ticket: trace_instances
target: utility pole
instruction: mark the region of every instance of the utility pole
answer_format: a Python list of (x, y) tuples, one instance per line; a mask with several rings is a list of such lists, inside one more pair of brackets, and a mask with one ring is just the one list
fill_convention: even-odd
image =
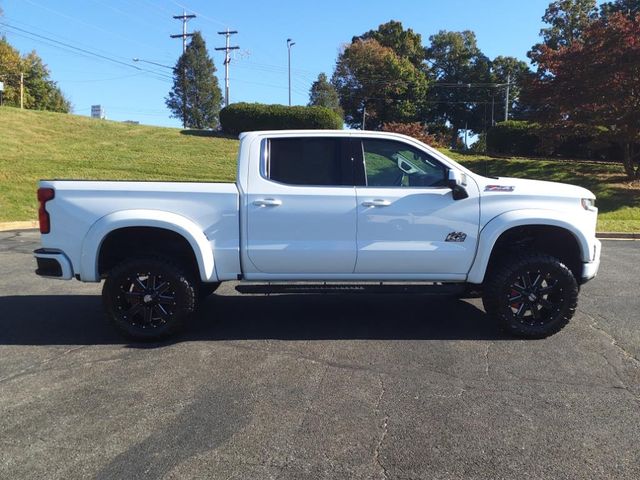
[(23, 109), (24, 107), (24, 75), (21, 71), (20, 76), (20, 108)]
[[(173, 16), (174, 19), (178, 19), (182, 20), (183, 25), (183, 29), (182, 34), (169, 35), (172, 38), (182, 38), (183, 44), (183, 56), (186, 52), (186, 43), (187, 37), (193, 36), (193, 33), (187, 33), (187, 24), (188, 20), (196, 17), (196, 15), (192, 14), (187, 15), (185, 10), (183, 10), (183, 15)], [(183, 128), (187, 129), (186, 128), (187, 121), (186, 106), (186, 66), (183, 71), (183, 83), (182, 87), (183, 93)]]
[(465, 121), (465, 125), (464, 144), (464, 149), (465, 151), (468, 150), (468, 121)]
[(288, 103), (290, 107), (291, 105), (291, 52), (291, 48), (295, 45), (295, 41), (294, 43), (291, 38), (287, 38), (288, 60)]
[(362, 130), (365, 130), (365, 125), (367, 113), (366, 112), (366, 104), (367, 103), (363, 104), (363, 108), (362, 123)]
[(225, 72), (225, 106), (228, 106), (230, 101), (229, 98), (230, 85), (229, 74), (229, 65), (231, 62), (231, 56), (230, 54), (231, 50), (237, 50), (241, 47), (237, 46), (230, 46), (230, 39), (231, 35), (237, 34), (239, 31), (230, 31), (227, 27), (226, 31), (220, 32), (216, 32), (221, 35), (225, 35), (226, 39), (225, 47), (218, 47), (214, 49), (217, 51), (225, 51), (225, 58), (224, 62)]
[(183, 26), (183, 30), (182, 34), (169, 35), (172, 38), (182, 38), (183, 42), (183, 55), (186, 51), (187, 44), (186, 43), (187, 37), (193, 36), (193, 33), (187, 33), (187, 24), (188, 20), (196, 17), (196, 15), (192, 14), (187, 15), (185, 10), (182, 15), (173, 16), (174, 19), (182, 20)]
[(492, 94), (492, 98), (491, 117), (491, 125), (492, 127), (495, 126), (495, 120), (494, 116), (495, 108), (495, 90)]
[(509, 113), (509, 106), (510, 86), (510, 81), (511, 83), (510, 77), (510, 73), (508, 73), (507, 78), (506, 90), (505, 101), (505, 121), (508, 121)]

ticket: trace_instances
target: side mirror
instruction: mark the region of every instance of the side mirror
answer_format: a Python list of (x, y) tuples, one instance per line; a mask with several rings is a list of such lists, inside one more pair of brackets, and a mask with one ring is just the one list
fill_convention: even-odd
[(464, 199), (470, 197), (465, 187), (467, 184), (466, 179), (466, 175), (457, 170), (449, 169), (448, 172), (448, 185), (452, 191), (452, 195), (454, 200), (459, 200)]

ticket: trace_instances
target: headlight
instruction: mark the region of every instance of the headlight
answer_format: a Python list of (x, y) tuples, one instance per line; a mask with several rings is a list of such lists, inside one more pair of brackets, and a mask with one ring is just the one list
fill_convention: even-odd
[(581, 201), (582, 207), (586, 210), (591, 210), (595, 209), (595, 199), (582, 198)]

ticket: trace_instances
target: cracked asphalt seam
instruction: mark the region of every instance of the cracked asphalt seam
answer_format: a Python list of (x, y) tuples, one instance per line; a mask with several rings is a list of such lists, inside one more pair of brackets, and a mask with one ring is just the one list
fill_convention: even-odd
[[(382, 432), (373, 453), (373, 459), (375, 463), (379, 468), (383, 478), (388, 479), (389, 478), (387, 470), (380, 458), (380, 452), (383, 444), (388, 432), (388, 422), (389, 418), (388, 414), (384, 413), (382, 425)], [(380, 389), (380, 394), (376, 403), (375, 409), (378, 413), (382, 413), (385, 411), (381, 407), (382, 401), (386, 391), (381, 374), (378, 378)]]
[(489, 367), (490, 369), (489, 360), (489, 351), (491, 346), (491, 342), (488, 342), (486, 348), (484, 355), (485, 365), (485, 373), (488, 378), (491, 378), (490, 372)]
[(580, 312), (592, 321), (592, 323), (588, 324), (590, 328), (600, 333), (608, 339), (610, 340), (611, 344), (619, 350), (625, 358), (629, 359), (633, 363), (637, 366), (640, 366), (640, 359), (636, 358), (633, 354), (629, 352), (622, 346), (620, 344), (616, 338), (602, 327), (592, 315), (582, 310), (579, 310)]
[(40, 367), (67, 355), (74, 352), (87, 347), (87, 345), (80, 346), (66, 350), (60, 354), (47, 358), (43, 360), (30, 365), (23, 369), (17, 372), (2, 378), (0, 378), (0, 383), (3, 383), (28, 374), (38, 367)]

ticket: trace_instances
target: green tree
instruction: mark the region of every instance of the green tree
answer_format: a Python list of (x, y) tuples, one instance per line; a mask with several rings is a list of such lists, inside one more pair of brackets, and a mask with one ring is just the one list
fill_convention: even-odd
[(339, 97), (337, 92), (331, 83), (329, 82), (325, 73), (320, 73), (316, 81), (311, 85), (309, 96), (309, 106), (320, 106), (330, 108), (341, 116), (344, 115), (340, 106)]
[[(542, 20), (549, 26), (544, 28), (539, 32), (543, 42), (534, 45), (527, 55), (531, 60), (533, 64), (539, 64), (539, 58), (542, 46), (555, 50), (559, 48), (568, 46), (581, 37), (586, 27), (598, 17), (598, 13), (596, 0), (555, 0), (549, 4), (542, 18)], [(543, 74), (546, 72), (542, 71), (539, 73)]]
[[(477, 45), (475, 33), (468, 31), (459, 32), (442, 31), (430, 37), (430, 45), (426, 50), (426, 59), (430, 64), (432, 77), (436, 82), (429, 94), (429, 107), (425, 114), (432, 122), (442, 124), (451, 124), (451, 146), (457, 145), (460, 131), (466, 128), (475, 132), (481, 132), (486, 126), (486, 108), (491, 99), (490, 93), (493, 80), (490, 61), (481, 51)], [(477, 88), (479, 84), (484, 84), (484, 88)]]
[(21, 69), (21, 60), (20, 53), (8, 43), (5, 37), (0, 39), (0, 79), (4, 82), (3, 104), (11, 106), (19, 106), (19, 76)]
[(3, 104), (16, 107), (20, 105), (20, 74), (24, 75), (24, 107), (29, 109), (48, 110), (66, 113), (71, 110), (71, 105), (55, 82), (50, 79), (50, 73), (47, 67), (35, 51), (23, 56), (20, 55), (19, 51), (9, 44), (6, 38), (0, 38), (0, 77), (6, 86), (3, 97)]
[[(526, 62), (510, 56), (497, 56), (491, 63), (491, 71), (494, 84), (506, 84), (508, 80), (510, 84), (509, 93), (509, 108), (515, 117), (526, 115), (527, 106), (522, 104), (521, 97), (522, 91), (530, 80), (532, 74)], [(504, 118), (504, 96), (507, 90), (503, 87), (491, 88), (492, 101), (495, 106), (494, 115), (494, 120), (498, 121)]]
[(640, 0), (616, 0), (603, 3), (600, 8), (601, 17), (607, 18), (615, 13), (621, 13), (631, 18), (632, 18), (640, 14)]
[(353, 38), (352, 41), (373, 39), (385, 47), (391, 48), (399, 57), (408, 59), (416, 68), (426, 71), (425, 55), (425, 51), (420, 34), (416, 33), (410, 28), (405, 30), (401, 22), (392, 20), (384, 24), (382, 24), (375, 30), (371, 30), (362, 35)]
[(418, 120), (428, 86), (428, 80), (424, 72), (420, 70), (407, 58), (398, 56), (393, 49), (382, 45), (377, 40), (371, 39), (362, 40), (357, 39), (343, 50), (338, 58), (332, 81), (340, 99), (340, 104), (344, 111), (346, 124), (361, 129), (364, 115), (366, 112), (366, 127), (370, 129), (380, 129), (383, 123), (392, 122), (409, 122)]
[(219, 114), (222, 102), (222, 94), (215, 74), (216, 70), (213, 61), (208, 53), (205, 42), (200, 32), (194, 32), (186, 51), (179, 59), (173, 70), (174, 78), (174, 84), (166, 99), (166, 105), (171, 111), (173, 117), (182, 119), (185, 127), (199, 129), (216, 127), (219, 123)]
[(25, 72), (24, 76), (25, 98), (25, 108), (45, 110), (67, 113), (71, 110), (71, 104), (65, 97), (55, 82), (49, 79), (49, 73), (48, 69), (36, 52), (34, 50), (22, 58), (22, 66)]

